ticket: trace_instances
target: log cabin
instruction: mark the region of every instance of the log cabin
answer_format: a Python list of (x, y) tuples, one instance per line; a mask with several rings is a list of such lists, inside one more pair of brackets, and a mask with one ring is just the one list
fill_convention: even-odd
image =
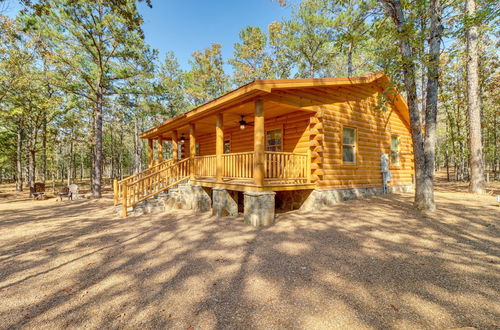
[[(391, 85), (388, 77), (382, 74), (372, 74), (367, 76), (343, 78), (260, 80), (252, 82), (167, 121), (139, 135), (148, 141), (148, 168), (144, 171), (114, 183), (115, 204), (121, 203), (122, 216), (127, 216), (127, 209), (167, 191), (177, 190), (176, 195), (183, 195), (184, 206), (199, 211), (211, 211), (218, 216), (243, 214), (245, 222), (254, 226), (267, 225), (274, 223), (276, 209), (296, 209), (311, 210), (329, 206), (337, 201), (391, 191), (412, 189), (414, 178), (413, 150), (410, 129), (408, 108), (404, 99)], [(167, 148), (170, 157), (164, 160)]]

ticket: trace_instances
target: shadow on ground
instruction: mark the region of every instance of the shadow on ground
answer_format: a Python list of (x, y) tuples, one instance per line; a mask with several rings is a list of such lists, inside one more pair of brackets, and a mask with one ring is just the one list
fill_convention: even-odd
[(438, 212), (425, 216), (411, 209), (412, 196), (408, 194), (386, 196), (342, 203), (324, 211), (313, 213), (292, 212), (280, 214), (276, 226), (257, 229), (244, 225), (240, 219), (228, 218), (216, 219), (206, 214), (198, 215), (185, 211), (121, 219), (112, 214), (111, 199), (66, 202), (42, 201), (35, 204), (29, 201), (0, 204), (0, 327), (78, 327), (109, 328), (113, 327), (176, 328), (198, 327), (207, 328), (435, 328), (461, 327), (496, 328), (500, 319), (499, 292), (499, 208), (491, 196), (477, 197), (466, 194), (437, 192)]

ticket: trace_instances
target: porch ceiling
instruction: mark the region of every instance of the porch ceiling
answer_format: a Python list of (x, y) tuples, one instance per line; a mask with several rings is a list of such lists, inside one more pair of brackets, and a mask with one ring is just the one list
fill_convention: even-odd
[[(215, 124), (215, 114), (219, 112), (225, 112), (224, 128), (238, 123), (241, 114), (246, 115), (245, 121), (253, 122), (253, 101), (257, 98), (262, 98), (265, 102), (265, 114), (266, 118), (279, 116), (287, 112), (298, 110), (314, 112), (318, 111), (318, 103), (321, 104), (317, 96), (321, 98), (325, 88), (333, 88), (341, 86), (363, 85), (372, 84), (380, 90), (388, 89), (394, 92), (393, 103), (405, 121), (409, 126), (409, 117), (408, 108), (404, 99), (390, 83), (390, 79), (382, 74), (371, 74), (366, 76), (358, 77), (306, 79), (258, 80), (243, 86), (187, 112), (167, 120), (161, 124), (141, 134), (141, 138), (155, 139), (161, 137), (169, 139), (171, 130), (178, 130), (179, 134), (188, 134), (188, 124), (194, 122), (198, 124), (197, 135), (213, 131)], [(313, 94), (319, 94), (314, 97), (309, 96)]]
[[(230, 107), (222, 111), (223, 115), (223, 128), (238, 127), (241, 119), (241, 115), (244, 115), (244, 120), (252, 124), (254, 120), (254, 101), (250, 101), (233, 107)], [(265, 118), (272, 118), (281, 116), (289, 113), (292, 111), (297, 111), (301, 110), (300, 108), (276, 102), (264, 100)], [(211, 115), (191, 121), (196, 124), (196, 136), (211, 133), (215, 133), (215, 129), (216, 115)], [(179, 139), (183, 134), (187, 139), (189, 136), (189, 122), (181, 126), (173, 128), (177, 130)], [(161, 132), (162, 139), (167, 140), (171, 139), (170, 135), (172, 130)]]

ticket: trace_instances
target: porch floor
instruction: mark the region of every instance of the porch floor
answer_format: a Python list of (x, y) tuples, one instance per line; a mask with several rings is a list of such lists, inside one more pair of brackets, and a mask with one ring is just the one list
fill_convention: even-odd
[(222, 183), (216, 181), (215, 177), (196, 177), (192, 182), (199, 185), (207, 187), (214, 187), (218, 186), (229, 190), (242, 191), (282, 191), (291, 190), (312, 189), (316, 188), (314, 183), (290, 183), (283, 180), (277, 179), (265, 179), (265, 184), (262, 188), (254, 184), (252, 179), (238, 179), (224, 178)]

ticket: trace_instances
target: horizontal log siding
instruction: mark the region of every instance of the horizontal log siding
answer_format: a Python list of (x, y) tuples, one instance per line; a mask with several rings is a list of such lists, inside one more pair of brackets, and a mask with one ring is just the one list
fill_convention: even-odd
[[(306, 153), (309, 146), (309, 119), (311, 113), (300, 111), (296, 111), (283, 116), (265, 119), (265, 124), (266, 130), (276, 128), (283, 128), (283, 152)], [(244, 130), (240, 130), (238, 124), (234, 122), (234, 127), (224, 129), (224, 140), (231, 140), (231, 152), (235, 153), (253, 151), (254, 146), (253, 135), (253, 126), (249, 126)], [(198, 136), (197, 139), (199, 146), (200, 156), (215, 154), (215, 133)]]
[[(391, 108), (384, 110), (377, 108), (379, 90), (377, 86), (366, 86), (346, 87), (331, 89), (329, 93), (315, 92), (308, 97), (321, 103), (322, 110), (321, 121), (323, 125), (322, 146), (318, 147), (323, 160), (320, 165), (321, 175), (317, 183), (321, 189), (361, 187), (380, 187), (382, 183), (382, 176), (380, 170), (380, 154), (385, 153), (390, 154), (390, 143), (391, 135), (398, 135), (400, 139), (400, 166), (390, 166), (392, 177), (391, 185), (412, 184), (413, 168), (413, 156), (410, 131), (408, 127), (397, 112)], [(355, 127), (358, 135), (357, 158), (356, 165), (342, 164), (342, 126)]]

